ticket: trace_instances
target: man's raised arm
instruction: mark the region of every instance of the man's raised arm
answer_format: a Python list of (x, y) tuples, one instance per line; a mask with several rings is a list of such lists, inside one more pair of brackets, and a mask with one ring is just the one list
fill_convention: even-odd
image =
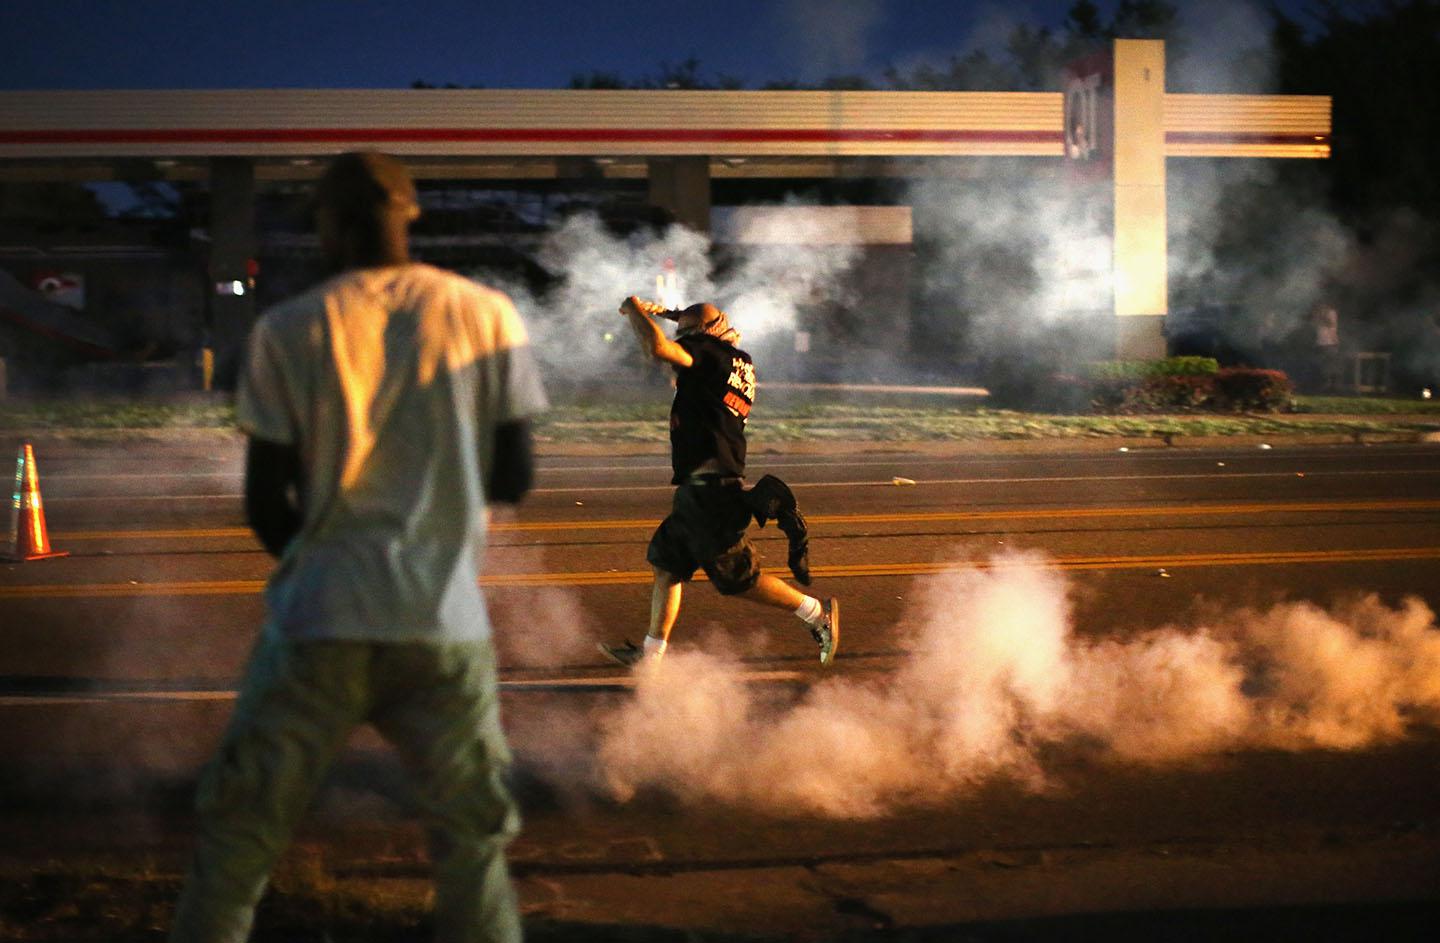
[(627, 318), (640, 346), (642, 354), (654, 360), (668, 363), (686, 369), (694, 364), (693, 358), (685, 348), (667, 337), (664, 331), (654, 317), (667, 311), (662, 306), (633, 296), (629, 296), (620, 304), (619, 312)]

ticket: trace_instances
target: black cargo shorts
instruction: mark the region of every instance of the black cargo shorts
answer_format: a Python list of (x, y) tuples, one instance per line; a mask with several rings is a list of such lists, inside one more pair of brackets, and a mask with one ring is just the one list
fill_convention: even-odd
[(690, 580), (697, 569), (702, 569), (720, 593), (727, 595), (742, 593), (755, 585), (761, 573), (757, 556), (746, 534), (753, 514), (746, 501), (742, 479), (705, 475), (692, 479), (678, 486), (673, 497), (671, 513), (663, 520), (652, 536), (646, 555), (648, 563), (682, 580)]

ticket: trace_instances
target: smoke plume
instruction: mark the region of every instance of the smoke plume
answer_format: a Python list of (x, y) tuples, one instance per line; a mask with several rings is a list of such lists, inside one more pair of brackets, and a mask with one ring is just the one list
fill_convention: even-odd
[(1167, 85), (1172, 91), (1218, 93), (1270, 93), (1276, 90), (1276, 61), (1271, 42), (1271, 18), (1263, 5), (1245, 0), (1210, 0), (1204, 4), (1185, 5), (1178, 10), (1177, 39), (1171, 44), (1180, 54), (1166, 50), (1175, 63), (1168, 69)]
[(1392, 608), (1371, 595), (1329, 612), (1308, 603), (1289, 603), (1188, 627), (1166, 626), (1123, 640), (1098, 640), (1074, 624), (1066, 577), (1038, 556), (1018, 555), (994, 559), (987, 567), (959, 565), (923, 585), (903, 621), (905, 658), (893, 673), (847, 675), (843, 669), (797, 696), (747, 684), (738, 660), (723, 654), (677, 651), (640, 676), (633, 699), (601, 720), (600, 766), (612, 794), (623, 800), (644, 788), (661, 788), (689, 801), (720, 801), (780, 813), (862, 818), (949, 799), (1001, 778), (1038, 791), (1059, 782), (1051, 756), (1078, 749), (1115, 763), (1172, 764), (1234, 749), (1355, 749), (1404, 737), (1408, 724), (1440, 720), (1440, 634), (1433, 612), (1416, 598)]
[[(549, 585), (509, 585), (488, 588), (486, 595), (492, 625), (514, 628), (494, 634), (505, 661), (523, 667), (555, 667), (588, 659), (594, 652), (594, 640), (600, 632), (574, 589)], [(492, 534), (491, 545), (486, 552), (483, 572), (492, 577), (542, 572), (554, 567), (546, 561), (544, 548), (525, 545), (502, 533)], [(513, 522), (516, 512), (503, 506), (494, 512), (492, 520), (501, 524)]]
[(855, 0), (842, 4), (825, 3), (818, 0), (785, 0), (776, 8), (777, 35), (791, 37), (798, 47), (797, 56), (800, 78), (808, 82), (818, 82), (833, 76), (860, 72), (869, 64), (871, 36), (881, 24), (885, 11), (879, 0)]
[[(748, 349), (788, 341), (797, 324), (799, 308), (820, 296), (832, 302), (846, 298), (843, 279), (857, 255), (857, 247), (843, 244), (843, 234), (823, 233), (796, 203), (782, 221), (770, 222), (764, 241), (751, 244), (715, 247), (707, 236), (676, 224), (656, 233), (644, 229), (629, 236), (616, 235), (594, 214), (575, 215), (545, 237), (536, 260), (559, 278), (556, 285), (541, 295), (481, 272), (478, 277), (508, 292), (524, 316), (538, 354), (552, 369), (552, 374), (573, 381), (605, 379), (627, 361), (633, 362), (635, 346), (627, 326), (617, 313), (619, 303), (630, 294), (660, 300), (680, 306), (708, 300), (725, 309)], [(660, 291), (656, 278), (673, 277), (673, 291)]]

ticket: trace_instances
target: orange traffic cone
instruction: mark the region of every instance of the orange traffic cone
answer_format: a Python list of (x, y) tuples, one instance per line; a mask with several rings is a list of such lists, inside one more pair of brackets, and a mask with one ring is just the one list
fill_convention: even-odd
[(68, 552), (52, 550), (49, 542), (32, 446), (28, 442), (19, 448), (11, 520), (11, 541), (9, 551), (3, 556), (6, 561), (15, 562), (67, 556)]

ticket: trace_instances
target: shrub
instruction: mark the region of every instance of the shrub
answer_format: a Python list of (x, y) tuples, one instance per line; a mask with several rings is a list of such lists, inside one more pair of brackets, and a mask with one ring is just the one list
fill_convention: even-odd
[(1091, 411), (1099, 413), (1112, 413), (1124, 409), (1127, 391), (1134, 385), (1132, 381), (1115, 378), (1105, 378), (1092, 380), (1089, 385), (1089, 399)]
[(1286, 373), (1277, 370), (1246, 368), (1226, 368), (1218, 372), (1214, 379), (1216, 408), (1237, 411), (1252, 411), (1275, 412), (1290, 408), (1293, 386)]
[(1091, 391), (1092, 384), (1084, 379), (1070, 374), (1051, 374), (1040, 387), (1033, 392), (1031, 409), (1058, 414), (1081, 414), (1091, 410), (1093, 406)]
[(1090, 379), (1103, 382), (1116, 381), (1142, 381), (1150, 377), (1165, 376), (1187, 376), (1214, 375), (1220, 368), (1215, 358), (1187, 356), (1166, 358), (1155, 360), (1124, 360), (1096, 361), (1086, 365), (1086, 374)]
[(1124, 412), (1149, 412), (1178, 410), (1192, 410), (1209, 406), (1215, 394), (1215, 377), (1208, 375), (1155, 375), (1124, 388), (1120, 410)]
[(1176, 376), (1203, 376), (1216, 374), (1220, 368), (1219, 363), (1215, 358), (1196, 356), (1179, 356), (1166, 358), (1156, 362), (1156, 372), (1161, 375)]

